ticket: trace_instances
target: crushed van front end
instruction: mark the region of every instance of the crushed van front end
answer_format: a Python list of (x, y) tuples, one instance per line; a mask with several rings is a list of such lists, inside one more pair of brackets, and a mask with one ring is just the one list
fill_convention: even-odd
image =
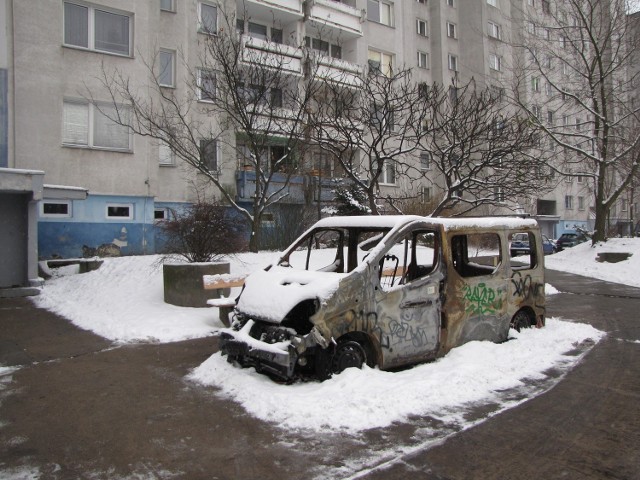
[(277, 324), (272, 324), (242, 316), (238, 316), (230, 328), (222, 330), (220, 336), (220, 349), (223, 355), (227, 356), (229, 362), (236, 363), (243, 367), (254, 367), (257, 371), (285, 381), (293, 381), (313, 363), (313, 356), (317, 349), (328, 345), (316, 329), (312, 329), (307, 335), (300, 335), (294, 329)]

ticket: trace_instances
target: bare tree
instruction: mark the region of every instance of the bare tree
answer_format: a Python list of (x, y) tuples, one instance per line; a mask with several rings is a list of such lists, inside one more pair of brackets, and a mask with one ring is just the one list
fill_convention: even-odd
[(418, 179), (421, 175), (412, 156), (420, 147), (421, 139), (428, 133), (424, 121), (431, 92), (412, 81), (410, 69), (393, 71), (389, 66), (374, 66), (350, 82), (333, 79), (323, 82), (321, 101), (314, 104), (314, 115), (309, 123), (310, 141), (327, 154), (339, 165), (341, 173), (354, 191), (361, 192), (366, 199), (367, 210), (374, 215), (381, 212), (380, 200), (384, 198), (392, 208), (396, 199), (381, 192), (381, 184), (394, 184), (400, 179)]
[[(222, 198), (246, 220), (251, 230), (249, 249), (256, 252), (261, 246), (261, 220), (266, 210), (288, 197), (291, 177), (297, 173), (306, 143), (302, 141), (310, 100), (314, 95), (315, 75), (311, 72), (304, 72), (305, 55), (294, 38), (289, 46), (278, 42), (261, 40), (237, 33), (235, 16), (221, 15), (222, 27), (203, 37), (197, 68), (192, 66), (193, 60), (181, 55), (188, 73), (187, 90), (165, 88), (162, 84), (161, 66), (154, 60), (146, 63), (151, 82), (135, 86), (126, 73), (120, 70), (102, 70), (102, 83), (110, 95), (116, 112), (112, 117), (115, 122), (127, 126), (136, 134), (156, 139), (171, 150), (176, 156), (201, 174), (219, 191)], [(235, 189), (225, 185), (222, 174), (225, 170), (245, 169), (251, 171), (248, 183), (251, 192), (245, 192), (245, 197), (251, 197), (251, 208), (246, 208), (237, 201)], [(234, 153), (231, 159), (221, 160), (218, 154), (221, 146)]]
[(634, 86), (638, 80), (638, 70), (633, 68), (633, 54), (639, 48), (637, 28), (633, 28), (623, 0), (564, 0), (553, 5), (546, 2), (544, 9), (535, 16), (525, 16), (527, 40), (516, 46), (523, 52), (521, 64), (517, 73), (516, 103), (530, 113), (535, 125), (557, 151), (548, 165), (563, 176), (582, 176), (590, 180), (593, 187), (595, 218), (593, 242), (606, 240), (609, 213), (616, 202), (631, 184), (638, 171), (640, 163), (640, 131), (636, 128), (640, 106), (631, 101)]
[(428, 121), (431, 127), (427, 136), (422, 139), (423, 148), (432, 154), (431, 162), (440, 175), (444, 191), (442, 196), (435, 206), (432, 215), (440, 215), (443, 211), (455, 209), (456, 215), (462, 215), (483, 205), (494, 205), (505, 206), (505, 200), (519, 197), (552, 187), (540, 167), (541, 163), (538, 156), (531, 153), (531, 149), (537, 149), (539, 139), (528, 118), (520, 116), (507, 106), (499, 90), (477, 89), (473, 80), (464, 85), (447, 87), (436, 84), (430, 86)]

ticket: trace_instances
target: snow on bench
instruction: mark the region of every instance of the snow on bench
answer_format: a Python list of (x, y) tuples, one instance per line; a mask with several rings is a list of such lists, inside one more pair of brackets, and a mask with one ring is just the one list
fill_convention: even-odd
[(219, 317), (222, 323), (226, 326), (230, 326), (229, 316), (236, 304), (235, 299), (226, 297), (222, 294), (222, 290), (243, 286), (246, 275), (218, 274), (214, 275), (203, 275), (203, 288), (206, 290), (217, 290), (219, 293), (219, 298), (206, 300), (208, 305), (219, 308)]

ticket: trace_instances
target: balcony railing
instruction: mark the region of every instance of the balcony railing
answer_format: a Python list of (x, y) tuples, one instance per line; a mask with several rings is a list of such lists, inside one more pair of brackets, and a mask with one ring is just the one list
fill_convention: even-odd
[(292, 20), (302, 18), (304, 14), (303, 9), (303, 0), (245, 0), (239, 3), (239, 12), (241, 12), (240, 8), (246, 9), (251, 18), (270, 17), (276, 16), (287, 22)]
[(333, 30), (344, 39), (354, 38), (362, 36), (362, 28), (363, 12), (354, 7), (332, 0), (309, 0), (309, 18), (311, 22), (319, 24), (317, 28)]
[[(335, 199), (335, 194), (334, 192), (336, 185), (335, 179), (313, 176), (313, 171), (308, 175), (294, 175), (290, 177), (289, 182), (285, 190), (287, 194), (282, 201), (282, 203), (295, 204), (303, 204), (311, 200), (317, 201), (320, 195), (320, 201), (329, 202)], [(256, 176), (255, 171), (249, 170), (238, 170), (236, 173), (237, 191), (237, 200), (241, 202), (250, 202), (255, 191), (255, 186)], [(273, 175), (269, 190), (269, 194), (282, 188), (285, 183), (287, 178), (286, 174), (277, 173)]]
[(316, 76), (322, 79), (328, 80), (333, 82), (356, 87), (362, 85), (362, 77), (363, 69), (361, 65), (329, 57), (316, 54), (314, 59), (317, 63)]
[(301, 49), (295, 47), (254, 38), (243, 34), (242, 40), (243, 50), (242, 60), (247, 63), (263, 65), (286, 72), (297, 75), (302, 75), (303, 71), (303, 62), (302, 64), (303, 53)]

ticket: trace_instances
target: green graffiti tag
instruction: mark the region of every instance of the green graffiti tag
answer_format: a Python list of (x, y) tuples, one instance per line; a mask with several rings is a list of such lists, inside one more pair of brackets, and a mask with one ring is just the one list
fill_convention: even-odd
[(466, 312), (476, 314), (493, 314), (502, 306), (502, 299), (497, 298), (496, 292), (493, 288), (487, 287), (485, 283), (481, 283), (472, 287), (465, 285), (463, 288), (464, 296), (463, 298), (468, 304), (466, 308)]

